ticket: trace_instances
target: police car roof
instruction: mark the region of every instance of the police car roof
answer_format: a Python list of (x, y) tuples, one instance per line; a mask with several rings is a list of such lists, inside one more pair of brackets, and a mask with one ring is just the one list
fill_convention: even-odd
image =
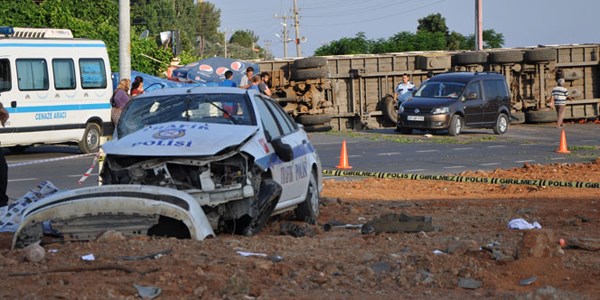
[(190, 94), (249, 94), (251, 95), (257, 92), (253, 90), (248, 90), (239, 88), (225, 87), (214, 87), (194, 86), (191, 87), (187, 87), (167, 88), (154, 90), (150, 92), (138, 95), (136, 98), (142, 98), (156, 96), (168, 96)]

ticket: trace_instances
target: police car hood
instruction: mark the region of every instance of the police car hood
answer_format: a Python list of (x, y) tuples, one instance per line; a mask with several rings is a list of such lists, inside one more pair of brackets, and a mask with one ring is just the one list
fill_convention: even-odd
[(260, 128), (256, 126), (202, 123), (178, 122), (170, 122), (166, 123), (150, 125), (136, 132), (129, 134), (119, 139), (107, 142), (102, 147), (106, 154), (137, 156), (209, 156), (214, 155), (224, 149), (237, 146), (248, 141)]

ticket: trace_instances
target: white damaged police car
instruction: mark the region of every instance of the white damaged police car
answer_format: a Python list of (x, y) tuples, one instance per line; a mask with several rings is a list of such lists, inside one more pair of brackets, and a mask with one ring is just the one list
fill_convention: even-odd
[[(293, 210), (298, 219), (314, 223), (319, 213), (319, 194), (322, 188), (321, 165), (316, 151), (302, 127), (295, 123), (274, 100), (250, 90), (220, 87), (195, 87), (189, 88), (163, 89), (140, 95), (132, 99), (123, 111), (112, 140), (102, 146), (106, 155), (100, 174), (101, 186), (76, 190), (67, 195), (58, 195), (50, 198), (46, 205), (38, 205), (24, 214), (25, 224), (39, 223), (51, 219), (52, 229), (73, 239), (89, 239), (105, 230), (112, 229), (131, 235), (152, 234), (202, 239), (217, 232), (234, 232), (247, 235), (258, 233), (273, 214)], [(35, 238), (24, 235), (17, 244), (23, 246)], [(50, 218), (57, 213), (59, 218)], [(32, 230), (24, 230), (30, 235)]]

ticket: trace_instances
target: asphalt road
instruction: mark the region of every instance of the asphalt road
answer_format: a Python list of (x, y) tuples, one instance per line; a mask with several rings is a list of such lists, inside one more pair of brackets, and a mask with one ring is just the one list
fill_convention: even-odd
[[(339, 165), (342, 141), (346, 140), (349, 165), (355, 170), (368, 171), (431, 174), (453, 174), (468, 170), (491, 170), (499, 168), (510, 168), (523, 166), (524, 162), (546, 164), (551, 163), (588, 162), (600, 155), (600, 124), (567, 124), (566, 129), (567, 142), (572, 154), (561, 154), (554, 152), (559, 146), (561, 130), (549, 125), (521, 125), (511, 126), (506, 134), (501, 136), (494, 135), (491, 130), (467, 130), (458, 137), (452, 137), (442, 134), (435, 134), (431, 137), (425, 137), (423, 132), (416, 132), (410, 135), (398, 134), (392, 129), (386, 129), (347, 133), (311, 133), (311, 140), (319, 153), (324, 169), (335, 169)], [(8, 195), (12, 199), (18, 198), (44, 180), (49, 180), (61, 189), (73, 189), (78, 187), (95, 185), (97, 181), (97, 166), (89, 177), (81, 186), (77, 182), (93, 162), (94, 157), (81, 155), (76, 146), (42, 146), (29, 148), (23, 154), (11, 154), (5, 150), (9, 171)]]

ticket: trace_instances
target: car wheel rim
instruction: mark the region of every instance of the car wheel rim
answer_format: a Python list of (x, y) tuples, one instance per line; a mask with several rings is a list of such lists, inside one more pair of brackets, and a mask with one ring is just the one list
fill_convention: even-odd
[(460, 119), (457, 119), (455, 126), (455, 131), (457, 134), (461, 132), (462, 127), (462, 123)]
[(86, 140), (87, 140), (88, 145), (89, 149), (93, 149), (96, 148), (98, 141), (98, 136), (95, 132), (91, 131), (90, 131)]
[(309, 187), (310, 199), (310, 204), (312, 209), (315, 214), (319, 211), (319, 199), (317, 189), (316, 179), (315, 178), (313, 174), (309, 183)]
[(500, 132), (505, 132), (507, 128), (507, 119), (505, 117), (501, 117), (499, 121), (499, 123), (498, 127)]

